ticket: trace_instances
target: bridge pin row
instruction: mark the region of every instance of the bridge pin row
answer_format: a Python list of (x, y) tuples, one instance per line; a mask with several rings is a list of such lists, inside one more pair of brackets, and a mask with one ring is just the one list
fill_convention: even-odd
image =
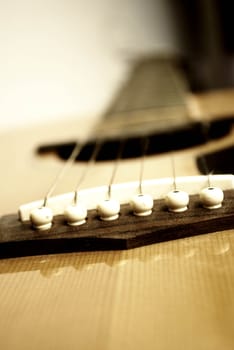
[[(165, 201), (169, 211), (177, 213), (186, 211), (188, 209), (189, 201), (189, 195), (185, 191), (173, 190), (168, 193), (165, 199)], [(44, 207), (33, 209), (29, 217), (34, 228), (38, 230), (46, 230), (50, 229), (52, 225), (53, 215), (52, 210), (48, 207)], [(200, 193), (200, 200), (204, 208), (211, 209), (216, 209), (221, 207), (224, 196), (223, 192), (220, 188), (214, 187), (206, 187)], [(134, 215), (139, 216), (151, 215), (154, 203), (152, 196), (148, 194), (138, 194), (131, 199), (130, 204)], [(78, 226), (83, 224), (86, 222), (87, 214), (87, 209), (80, 202), (73, 205), (70, 205), (65, 209), (64, 214), (65, 219), (68, 225), (73, 226)], [(101, 220), (106, 221), (110, 221), (118, 219), (120, 212), (120, 203), (114, 199), (107, 199), (99, 203), (97, 207), (97, 213)]]

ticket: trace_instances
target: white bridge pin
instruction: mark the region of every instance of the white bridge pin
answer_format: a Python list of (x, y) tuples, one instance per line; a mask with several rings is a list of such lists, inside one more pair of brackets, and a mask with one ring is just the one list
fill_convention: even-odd
[(80, 204), (73, 204), (75, 205), (70, 205), (65, 209), (64, 213), (65, 219), (68, 225), (71, 226), (76, 226), (84, 224), (86, 222), (87, 214), (87, 210), (84, 205)]
[(134, 215), (139, 216), (147, 216), (151, 214), (152, 212), (153, 204), (154, 204), (152, 196), (151, 196), (147, 194), (139, 194), (135, 196), (134, 196), (130, 202), (133, 212)]
[(187, 192), (177, 190), (173, 190), (168, 193), (166, 197), (166, 202), (169, 211), (177, 213), (186, 211), (188, 208), (189, 200), (189, 196)]
[(120, 205), (118, 201), (113, 199), (107, 199), (98, 204), (97, 209), (98, 214), (101, 220), (105, 221), (109, 221), (118, 219), (120, 210)]
[(221, 207), (222, 206), (222, 202), (224, 198), (224, 196), (223, 192), (220, 188), (216, 187), (206, 187), (208, 188), (204, 188), (200, 193), (200, 199), (202, 204), (204, 208), (211, 209), (216, 209)]
[(40, 230), (45, 230), (50, 229), (52, 225), (53, 215), (52, 210), (49, 208), (44, 206), (42, 207), (33, 209), (30, 214), (30, 219), (32, 224), (35, 229)]

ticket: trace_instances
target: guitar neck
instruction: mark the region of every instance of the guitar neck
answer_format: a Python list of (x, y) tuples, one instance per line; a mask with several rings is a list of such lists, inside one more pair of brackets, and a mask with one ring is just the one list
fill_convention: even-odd
[(145, 135), (155, 133), (159, 134), (169, 130), (175, 131), (198, 123), (206, 123), (229, 118), (233, 121), (234, 117), (233, 95), (234, 93), (231, 89), (226, 91), (216, 91), (193, 94), (190, 89), (190, 85), (185, 71), (180, 61), (172, 57), (167, 57), (157, 58), (152, 57), (133, 62), (131, 70), (128, 77), (119, 90), (105, 113), (98, 129), (101, 136), (105, 138), (118, 137), (129, 137), (138, 135)]

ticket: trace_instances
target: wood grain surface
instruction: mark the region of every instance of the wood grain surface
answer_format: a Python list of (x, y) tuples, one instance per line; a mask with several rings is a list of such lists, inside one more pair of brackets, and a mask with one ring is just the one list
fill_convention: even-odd
[(234, 333), (233, 325), (234, 305), (233, 301), (234, 285), (234, 251), (234, 232), (232, 230), (221, 233), (199, 236), (187, 239), (168, 242), (127, 251), (93, 252), (21, 258), (0, 261), (0, 283), (1, 305), (0, 330), (1, 348), (6, 349), (111, 349), (180, 349), (229, 350), (233, 349)]

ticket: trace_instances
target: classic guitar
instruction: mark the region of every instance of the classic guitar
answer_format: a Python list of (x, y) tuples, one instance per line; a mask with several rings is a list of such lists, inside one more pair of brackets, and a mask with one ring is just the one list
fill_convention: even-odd
[[(188, 91), (173, 62), (159, 59), (140, 62), (119, 98), (96, 129), (96, 120), (86, 118), (83, 122), (79, 121), (21, 131), (17, 134), (2, 136), (1, 145), (3, 162), (2, 175), (4, 186), (2, 190), (0, 236), (0, 296), (0, 344), (2, 349), (224, 349), (232, 349), (234, 340), (233, 323), (234, 313), (233, 294), (234, 290), (233, 213), (233, 139), (234, 91), (228, 90), (193, 95)], [(85, 201), (88, 208), (88, 218), (84, 225), (71, 226), (66, 223), (63, 215), (65, 206), (73, 201), (77, 182), (82, 177), (82, 187), (78, 192), (78, 197)], [(108, 191), (121, 202), (120, 215), (116, 220), (100, 220), (96, 210), (98, 203), (108, 195)], [(213, 210), (202, 207), (198, 194), (201, 189), (207, 187), (220, 186), (225, 194), (222, 206)], [(46, 206), (52, 208), (54, 216), (51, 229), (43, 230), (34, 229), (29, 217), (32, 210), (42, 206), (46, 198)], [(187, 190), (192, 196), (187, 210), (177, 214), (165, 206), (164, 198), (170, 189), (175, 192)], [(151, 215), (138, 216), (133, 214), (134, 209), (127, 204), (135, 193), (141, 195), (151, 193), (154, 203)], [(68, 161), (78, 139), (82, 151), (75, 154), (72, 164)], [(97, 139), (97, 132), (102, 144), (92, 161)], [(220, 173), (223, 169), (226, 175), (214, 175), (212, 171)], [(137, 95), (140, 86), (145, 95)], [(9, 214), (20, 210), (20, 221), (16, 214)], [(62, 174), (51, 184), (56, 174)], [(218, 161), (220, 154), (226, 161)], [(63, 164), (72, 165), (66, 169)], [(49, 187), (49, 196), (45, 197)]]

